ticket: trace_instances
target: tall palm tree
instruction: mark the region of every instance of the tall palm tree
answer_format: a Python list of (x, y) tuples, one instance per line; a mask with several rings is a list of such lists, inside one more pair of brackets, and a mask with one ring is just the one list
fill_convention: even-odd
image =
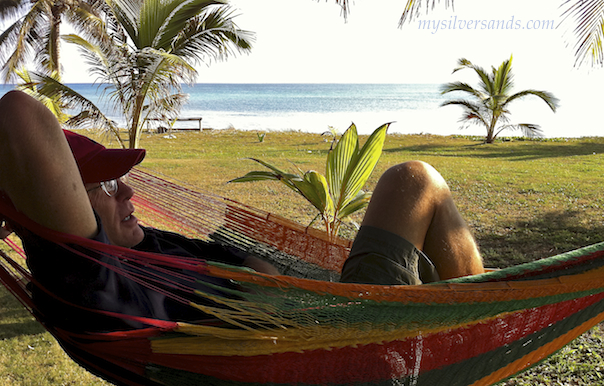
[(519, 129), (527, 136), (541, 136), (541, 131), (538, 125), (525, 123), (517, 124), (509, 124), (509, 118), (510, 112), (508, 108), (511, 103), (530, 95), (536, 96), (543, 100), (555, 113), (558, 103), (557, 98), (547, 91), (525, 90), (512, 94), (513, 83), (512, 66), (512, 56), (509, 60), (505, 60), (498, 68), (493, 67), (490, 74), (480, 67), (473, 64), (468, 60), (463, 58), (458, 60), (458, 66), (453, 72), (468, 68), (473, 70), (479, 78), (478, 88), (475, 88), (464, 82), (446, 83), (442, 88), (442, 94), (458, 91), (468, 94), (471, 99), (455, 99), (444, 102), (441, 106), (454, 105), (460, 105), (464, 110), (461, 120), (467, 124), (477, 124), (485, 127), (487, 131), (486, 143), (492, 143), (497, 136), (505, 129)]
[(18, 75), (26, 63), (32, 62), (36, 64), (36, 69), (44, 74), (60, 79), (61, 75), (60, 54), (60, 31), (62, 23), (65, 19), (78, 31), (97, 31), (101, 24), (100, 13), (105, 4), (99, 0), (2, 0), (0, 4), (0, 18), (5, 22), (13, 22), (0, 35), (0, 60), (3, 77), (5, 82), (17, 79)]
[[(105, 22), (106, 28), (102, 34), (91, 34), (84, 36), (73, 34), (64, 37), (67, 41), (78, 45), (99, 83), (108, 85), (104, 91), (111, 99), (117, 110), (126, 117), (128, 129), (128, 147), (133, 148), (139, 147), (140, 135), (147, 119), (158, 119), (169, 122), (176, 118), (187, 96), (182, 93), (181, 83), (193, 83), (197, 74), (194, 65), (205, 61), (223, 59), (236, 52), (250, 52), (253, 37), (252, 33), (239, 29), (233, 21), (233, 11), (225, 0), (106, 0), (109, 10)], [(85, 109), (81, 113), (69, 120), (67, 124), (78, 125), (94, 123), (96, 127), (115, 132), (115, 125), (96, 110)], [(45, 83), (47, 92), (74, 96), (63, 87), (55, 84), (47, 78), (39, 77), (38, 81)]]

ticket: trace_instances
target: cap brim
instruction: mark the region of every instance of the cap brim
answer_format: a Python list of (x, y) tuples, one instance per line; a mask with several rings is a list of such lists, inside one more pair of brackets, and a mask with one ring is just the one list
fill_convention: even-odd
[(80, 171), (85, 183), (92, 183), (110, 180), (118, 178), (128, 173), (131, 168), (139, 164), (144, 158), (146, 153), (144, 149), (104, 149), (95, 155), (83, 165), (80, 165)]

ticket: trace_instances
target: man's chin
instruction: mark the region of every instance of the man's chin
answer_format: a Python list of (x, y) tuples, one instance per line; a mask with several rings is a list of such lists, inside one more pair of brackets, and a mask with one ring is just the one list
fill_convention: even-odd
[(122, 247), (131, 248), (139, 244), (143, 241), (144, 237), (144, 233), (140, 225), (136, 224), (135, 226), (131, 226), (126, 229), (122, 231), (118, 237), (109, 237), (112, 244), (117, 245)]
[(144, 237), (144, 233), (140, 225), (137, 224), (137, 229), (133, 235), (132, 241), (134, 243), (128, 247), (131, 248), (139, 244), (143, 241)]

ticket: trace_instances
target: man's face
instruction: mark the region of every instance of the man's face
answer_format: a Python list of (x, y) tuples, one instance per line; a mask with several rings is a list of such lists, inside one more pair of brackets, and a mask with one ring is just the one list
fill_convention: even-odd
[(138, 223), (138, 219), (133, 215), (135, 208), (130, 200), (134, 192), (132, 188), (118, 179), (117, 182), (117, 191), (111, 197), (101, 188), (99, 183), (94, 183), (86, 184), (86, 188), (93, 208), (99, 216), (103, 225), (105, 231), (111, 243), (120, 246), (130, 248), (140, 243), (144, 239), (144, 234)]

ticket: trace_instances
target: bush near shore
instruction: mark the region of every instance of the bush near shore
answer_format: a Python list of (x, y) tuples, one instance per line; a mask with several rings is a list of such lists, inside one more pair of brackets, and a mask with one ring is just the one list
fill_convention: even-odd
[[(485, 145), (480, 138), (458, 136), (412, 135), (389, 134), (386, 140), (382, 157), (366, 188), (372, 190), (380, 174), (389, 167), (408, 160), (419, 159), (434, 165), (448, 181), (459, 208), (473, 231), (488, 267), (503, 267), (557, 254), (604, 240), (604, 138), (526, 140), (519, 138), (504, 138), (492, 145)], [(314, 208), (278, 183), (225, 184), (229, 180), (254, 169), (255, 164), (243, 158), (256, 157), (286, 169), (293, 163), (303, 170), (315, 169), (322, 172), (331, 140), (316, 134), (297, 132), (268, 132), (260, 142), (256, 132), (229, 130), (205, 130), (201, 132), (175, 132), (173, 138), (166, 138), (161, 134), (144, 134), (141, 143), (148, 151), (142, 166), (166, 174), (200, 190), (209, 191), (308, 224), (315, 215)], [(72, 363), (50, 335), (46, 333), (7, 291), (1, 288), (0, 297), (0, 385), (107, 385)], [(553, 356), (546, 362), (519, 376), (506, 381), (504, 385), (604, 385), (602, 378), (603, 334), (599, 325)], [(343, 231), (343, 237), (354, 237), (353, 227)], [(359, 223), (362, 213), (352, 218)]]

